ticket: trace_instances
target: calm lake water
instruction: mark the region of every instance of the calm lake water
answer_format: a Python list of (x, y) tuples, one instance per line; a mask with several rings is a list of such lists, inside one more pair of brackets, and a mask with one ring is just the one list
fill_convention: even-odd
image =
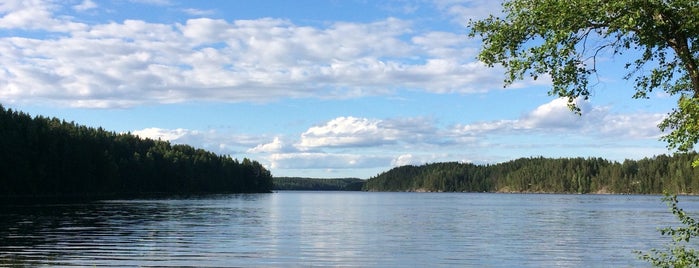
[[(483, 267), (628, 267), (649, 266), (637, 258), (633, 251), (660, 248), (670, 239), (657, 233), (657, 227), (675, 225), (676, 221), (658, 196), (513, 194), (316, 192), (280, 192), (271, 194), (222, 195), (192, 198), (141, 200), (118, 200), (79, 204), (40, 206), (0, 206), (0, 266), (123, 266), (307, 267), (311, 266), (374, 267)], [(680, 197), (680, 205), (688, 211), (699, 211), (699, 197)]]

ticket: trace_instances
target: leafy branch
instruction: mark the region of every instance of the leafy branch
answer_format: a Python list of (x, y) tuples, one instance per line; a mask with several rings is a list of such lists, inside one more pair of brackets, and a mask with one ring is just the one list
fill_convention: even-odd
[(648, 262), (657, 267), (699, 267), (699, 252), (691, 246), (696, 246), (695, 243), (689, 243), (692, 238), (699, 236), (699, 223), (678, 206), (678, 200), (676, 195), (670, 195), (666, 193), (662, 200), (667, 204), (674, 216), (675, 215), (682, 225), (681, 227), (667, 227), (658, 230), (662, 235), (671, 236), (672, 242), (668, 244), (662, 249), (651, 249), (650, 252), (644, 253), (640, 251), (635, 252), (639, 255), (639, 258)]

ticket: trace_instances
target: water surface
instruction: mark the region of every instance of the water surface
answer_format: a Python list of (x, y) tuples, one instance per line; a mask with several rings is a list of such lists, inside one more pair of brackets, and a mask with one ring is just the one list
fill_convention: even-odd
[[(280, 192), (271, 194), (223, 195), (187, 198), (106, 201), (78, 204), (15, 206), (0, 206), (0, 265), (59, 266), (194, 266), (198, 267), (265, 266), (422, 267), (446, 266), (471, 267), (628, 267), (649, 266), (637, 258), (633, 251), (661, 247), (670, 239), (659, 235), (656, 228), (677, 224), (658, 196), (443, 193), (291, 192)], [(680, 197), (680, 205), (688, 211), (699, 211), (699, 197)]]

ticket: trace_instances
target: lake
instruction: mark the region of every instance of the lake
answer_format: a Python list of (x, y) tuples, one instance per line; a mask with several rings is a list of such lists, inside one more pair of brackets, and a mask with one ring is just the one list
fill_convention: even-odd
[[(294, 192), (290, 191), (267, 194), (249, 194), (160, 199), (99, 201), (84, 204), (0, 206), (0, 266), (123, 266), (308, 267), (312, 266), (375, 267), (635, 267), (649, 265), (637, 259), (633, 251), (660, 248), (671, 239), (659, 235), (656, 228), (678, 224), (659, 196), (443, 193)], [(699, 211), (699, 197), (680, 197), (680, 206), (691, 212)]]

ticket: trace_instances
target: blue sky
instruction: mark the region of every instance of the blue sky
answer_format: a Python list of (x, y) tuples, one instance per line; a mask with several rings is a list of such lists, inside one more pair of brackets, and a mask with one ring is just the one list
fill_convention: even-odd
[(334, 177), (370, 177), (396, 166), (448, 161), (494, 163), (530, 156), (561, 157), (600, 157), (620, 161), (668, 153), (656, 124), (675, 106), (676, 99), (656, 93), (647, 100), (633, 100), (633, 82), (623, 80), (625, 57), (598, 58), (600, 73), (595, 79), (592, 99), (579, 102), (584, 114), (578, 117), (567, 109), (565, 100), (548, 96), (548, 79), (524, 80), (504, 89), (502, 68), (487, 68), (475, 59), (480, 43), (467, 37), (466, 21), (499, 13), (499, 2), (486, 0), (324, 1), (270, 1), (78, 0), (74, 1), (14, 0), (0, 2), (0, 104), (35, 115), (54, 116), (81, 124), (193, 145), (238, 158), (246, 157), (260, 161), (277, 176)]

